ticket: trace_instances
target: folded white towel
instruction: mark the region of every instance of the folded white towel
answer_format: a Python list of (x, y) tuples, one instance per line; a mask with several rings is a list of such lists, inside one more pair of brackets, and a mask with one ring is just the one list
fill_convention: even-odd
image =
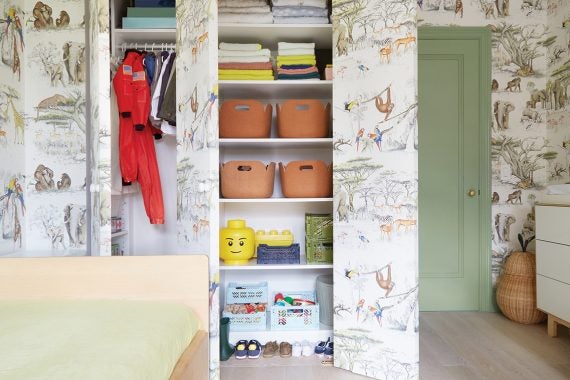
[(278, 55), (281, 56), (303, 55), (314, 55), (315, 53), (315, 49), (296, 48), (298, 49), (279, 49), (278, 51)]
[(277, 24), (329, 24), (329, 20), (328, 17), (274, 17), (274, 23)]
[[(315, 43), (298, 43), (282, 42), (278, 42), (278, 48), (279, 52), (290, 49), (311, 49), (314, 51), (315, 47)], [(309, 53), (312, 54), (314, 53)]]
[(296, 6), (274, 6), (272, 10), (275, 17), (328, 17), (328, 9), (324, 8), (303, 6), (300, 7)]
[(273, 16), (271, 13), (255, 14), (248, 14), (226, 13), (219, 13), (219, 23), (240, 23), (263, 24), (273, 24)]
[(263, 63), (270, 62), (270, 58), (268, 57), (253, 57), (233, 56), (221, 56), (223, 57), (218, 57), (218, 62), (221, 63)]
[(264, 0), (219, 0), (218, 3), (218, 7), (261, 7), (266, 6), (268, 5), (266, 1)]
[(273, 0), (273, 6), (308, 6), (322, 8), (327, 8), (327, 0)]
[(219, 50), (218, 52), (218, 56), (221, 57), (259, 57), (268, 58), (272, 55), (269, 49), (260, 49), (262, 50), (252, 51), (247, 51), (225, 50)]
[(252, 44), (232, 43), (228, 43), (222, 42), (218, 45), (220, 50), (233, 51), (258, 51), (262, 49), (262, 48), (261, 44)]
[(218, 9), (218, 13), (232, 13), (247, 14), (254, 13), (256, 14), (271, 13), (271, 10), (269, 6), (265, 6), (263, 7), (219, 7)]

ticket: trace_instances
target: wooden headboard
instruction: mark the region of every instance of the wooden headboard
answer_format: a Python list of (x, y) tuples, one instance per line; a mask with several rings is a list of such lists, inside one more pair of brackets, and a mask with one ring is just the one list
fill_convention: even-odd
[(135, 256), (113, 257), (65, 257), (43, 258), (0, 258), (0, 299), (121, 299), (177, 302), (190, 306), (201, 320), (201, 330), (208, 331), (209, 323), (209, 269), (207, 255), (186, 255), (184, 256)]

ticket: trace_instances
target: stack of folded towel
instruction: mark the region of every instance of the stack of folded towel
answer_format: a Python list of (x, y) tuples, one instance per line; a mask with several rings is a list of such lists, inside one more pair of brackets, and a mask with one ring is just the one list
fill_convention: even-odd
[(273, 0), (273, 13), (274, 23), (279, 24), (329, 24), (327, 0)]
[(218, 59), (219, 63), (218, 70), (220, 80), (274, 80), (272, 66), (270, 58), (271, 54), (269, 49), (263, 49), (260, 44), (222, 43), (219, 46)]
[(316, 66), (315, 47), (315, 43), (296, 43), (278, 42), (278, 49), (277, 65), (278, 71), (278, 79), (292, 80), (320, 80), (320, 76)]
[(239, 23), (262, 24), (273, 24), (273, 16), (270, 7), (265, 0), (220, 0), (218, 6), (219, 23)]

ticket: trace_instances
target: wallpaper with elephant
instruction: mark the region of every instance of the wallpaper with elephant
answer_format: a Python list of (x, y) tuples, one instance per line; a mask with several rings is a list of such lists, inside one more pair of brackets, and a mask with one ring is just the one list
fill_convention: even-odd
[(84, 2), (80, 0), (26, 1), (4, 1), (1, 6), (2, 82), (2, 129), (6, 148), (1, 150), (7, 157), (3, 162), (3, 180), (7, 197), (3, 198), (2, 222), (5, 227), (3, 238), (13, 240), (16, 248), (24, 247), (26, 255), (55, 255), (84, 254), (86, 249), (87, 224), (85, 183), (86, 179), (85, 66), (85, 45)]
[(209, 253), (211, 273), (210, 298), (211, 317), (210, 324), (210, 357), (211, 379), (219, 379), (219, 298), (218, 294), (219, 278), (218, 207), (219, 187), (218, 115), (217, 56), (218, 23), (217, 18), (217, 0), (197, 0), (191, 1), (177, 0), (177, 83), (183, 83), (177, 89), (178, 110), (177, 115), (177, 202), (178, 244), (185, 252), (198, 254)]
[(89, 74), (91, 79), (89, 83), (90, 106), (89, 119), (89, 139), (91, 143), (90, 154), (90, 166), (91, 184), (95, 185), (95, 192), (91, 192), (91, 234), (92, 254), (111, 256), (111, 226), (110, 222), (111, 214), (111, 122), (110, 83), (109, 79), (110, 55), (109, 20), (109, 0), (89, 1)]
[[(503, 263), (510, 252), (521, 249), (518, 240), (518, 233), (527, 239), (535, 234), (533, 205), (549, 184), (568, 183), (570, 170), (570, 136), (567, 89), (570, 76), (570, 5), (567, 0), (418, 0), (420, 25), (488, 26), (492, 32), (492, 97), (493, 123), (491, 145), (492, 157), (492, 214), (493, 238), (492, 277), (495, 284)], [(529, 249), (534, 251), (534, 243)]]
[(334, 82), (334, 236), (334, 314), (335, 366), (374, 378), (385, 379), (414, 379), (419, 377), (418, 330), (418, 261), (417, 208), (418, 183), (417, 120), (417, 63), (416, 1), (355, 0), (351, 1), (333, 0)]

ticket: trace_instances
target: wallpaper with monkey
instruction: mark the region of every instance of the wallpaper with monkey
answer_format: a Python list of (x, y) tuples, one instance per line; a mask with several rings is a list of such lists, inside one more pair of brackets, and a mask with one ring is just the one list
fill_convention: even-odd
[(394, 2), (379, 0), (333, 1), (334, 97), (334, 215), (335, 221), (334, 266), (335, 276), (334, 305), (335, 365), (370, 377), (382, 379), (414, 379), (419, 377), (418, 343), (417, 216), (418, 155), (417, 148), (417, 67), (416, 4), (414, 0)]
[[(493, 119), (492, 138), (492, 211), (493, 241), (492, 276), (495, 283), (504, 262), (510, 252), (521, 249), (516, 236), (520, 233), (527, 238), (535, 233), (533, 206), (540, 194), (546, 192), (546, 187), (551, 184), (570, 182), (570, 121), (567, 89), (570, 82), (570, 3), (565, 0), (418, 0), (420, 25), (488, 26), (492, 32), (493, 77), (491, 82)], [(529, 249), (534, 251), (534, 243)]]
[(217, 65), (218, 59), (217, 43), (218, 37), (217, 0), (204, 0), (184, 1), (178, 0), (177, 5), (177, 21), (178, 25), (176, 66), (178, 82), (185, 85), (177, 87), (177, 212), (178, 244), (186, 253), (199, 254), (209, 251), (210, 273), (210, 355), (210, 378), (219, 379), (219, 275), (219, 244), (218, 239), (219, 221), (218, 196), (219, 192), (218, 107)]
[[(3, 166), (0, 170), (6, 196), (1, 200), (3, 233), (0, 251), (11, 252), (22, 249), (18, 254), (53, 255), (85, 254), (87, 234), (86, 189), (86, 153), (85, 90), (86, 74), (84, 2), (80, 0), (5, 1), (0, 5), (1, 21), (0, 30), (2, 57), (0, 65), (0, 110), (1, 114), (0, 141)], [(11, 239), (13, 246), (11, 250), (5, 250), (2, 243)]]

